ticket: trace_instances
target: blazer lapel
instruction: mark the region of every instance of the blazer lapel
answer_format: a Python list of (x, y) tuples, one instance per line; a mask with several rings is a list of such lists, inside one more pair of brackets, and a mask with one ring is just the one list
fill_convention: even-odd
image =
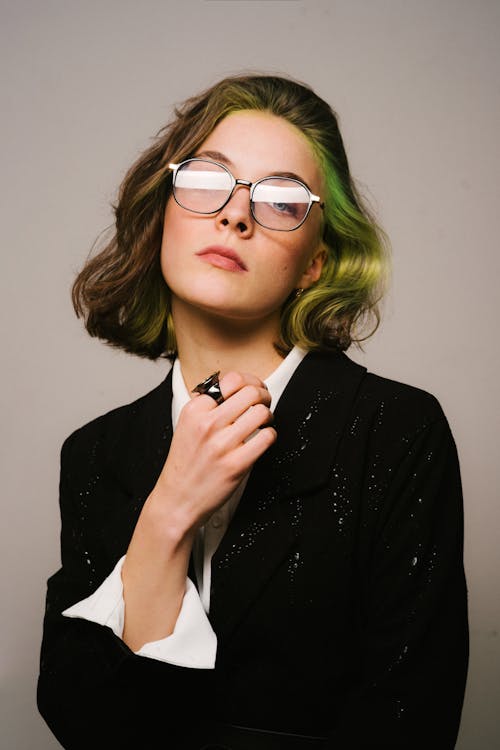
[(233, 519), (212, 560), (212, 578), (210, 618), (218, 635), (227, 639), (275, 570), (286, 557), (300, 530), (299, 520), (301, 498), (327, 484), (330, 469), (334, 461), (337, 447), (366, 368), (355, 363), (344, 354), (309, 353), (301, 362), (280, 398), (274, 416), (279, 439), (255, 464)]
[(116, 421), (109, 432), (107, 451), (107, 461), (115, 480), (128, 495), (137, 500), (144, 502), (156, 483), (169, 451), (173, 433), (171, 414), (172, 390), (172, 369), (164, 380), (152, 391), (128, 406), (116, 411)]

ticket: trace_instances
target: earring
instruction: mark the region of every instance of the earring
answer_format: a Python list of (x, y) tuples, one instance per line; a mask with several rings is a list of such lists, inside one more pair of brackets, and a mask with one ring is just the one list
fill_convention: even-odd
[(297, 288), (295, 291), (295, 298), (299, 298), (304, 291), (304, 289), (303, 288)]

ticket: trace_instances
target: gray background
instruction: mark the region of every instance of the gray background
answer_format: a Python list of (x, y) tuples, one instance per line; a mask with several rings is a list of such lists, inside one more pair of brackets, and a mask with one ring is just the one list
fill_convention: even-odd
[(432, 391), (442, 403), (458, 444), (465, 496), (467, 569), (470, 601), (471, 665), (458, 749), (491, 750), (499, 746), (499, 624), (498, 463), (495, 440), (498, 417), (498, 240), (500, 3), (496, 1), (426, 0), (195, 1), (63, 0), (1, 2), (1, 164), (1, 280), (3, 363), (1, 370), (2, 522), (1, 748), (48, 750), (58, 745), (35, 710), (35, 686), (46, 578), (59, 567), (58, 466), (61, 442), (73, 429), (101, 413), (145, 393), (163, 379), (167, 367), (116, 352), (87, 336), (69, 306), (69, 287), (97, 234), (111, 222), (110, 202), (127, 167), (169, 116), (172, 105), (225, 75), (247, 69), (289, 73), (309, 83), (338, 110), (351, 165), (392, 240), (394, 256), (393, 290), (386, 300), (384, 324), (363, 354), (352, 350), (350, 355), (376, 372)]

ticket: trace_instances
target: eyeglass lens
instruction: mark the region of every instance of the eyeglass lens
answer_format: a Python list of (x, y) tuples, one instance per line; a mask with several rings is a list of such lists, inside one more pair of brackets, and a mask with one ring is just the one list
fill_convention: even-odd
[[(290, 230), (301, 224), (307, 214), (310, 202), (309, 191), (299, 182), (289, 178), (272, 177), (263, 179), (254, 187), (252, 199), (252, 212), (257, 222), (268, 228), (275, 229)], [(185, 208), (200, 213), (214, 213), (221, 209), (228, 199), (233, 187), (232, 177), (226, 169), (212, 162), (200, 161), (188, 161), (178, 168), (174, 186), (176, 201)]]

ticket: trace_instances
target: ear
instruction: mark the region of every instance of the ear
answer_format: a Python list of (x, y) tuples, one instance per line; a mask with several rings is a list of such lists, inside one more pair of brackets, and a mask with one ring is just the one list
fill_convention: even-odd
[(319, 279), (327, 256), (327, 250), (324, 244), (321, 242), (312, 258), (309, 261), (305, 270), (297, 283), (298, 288), (307, 289)]

